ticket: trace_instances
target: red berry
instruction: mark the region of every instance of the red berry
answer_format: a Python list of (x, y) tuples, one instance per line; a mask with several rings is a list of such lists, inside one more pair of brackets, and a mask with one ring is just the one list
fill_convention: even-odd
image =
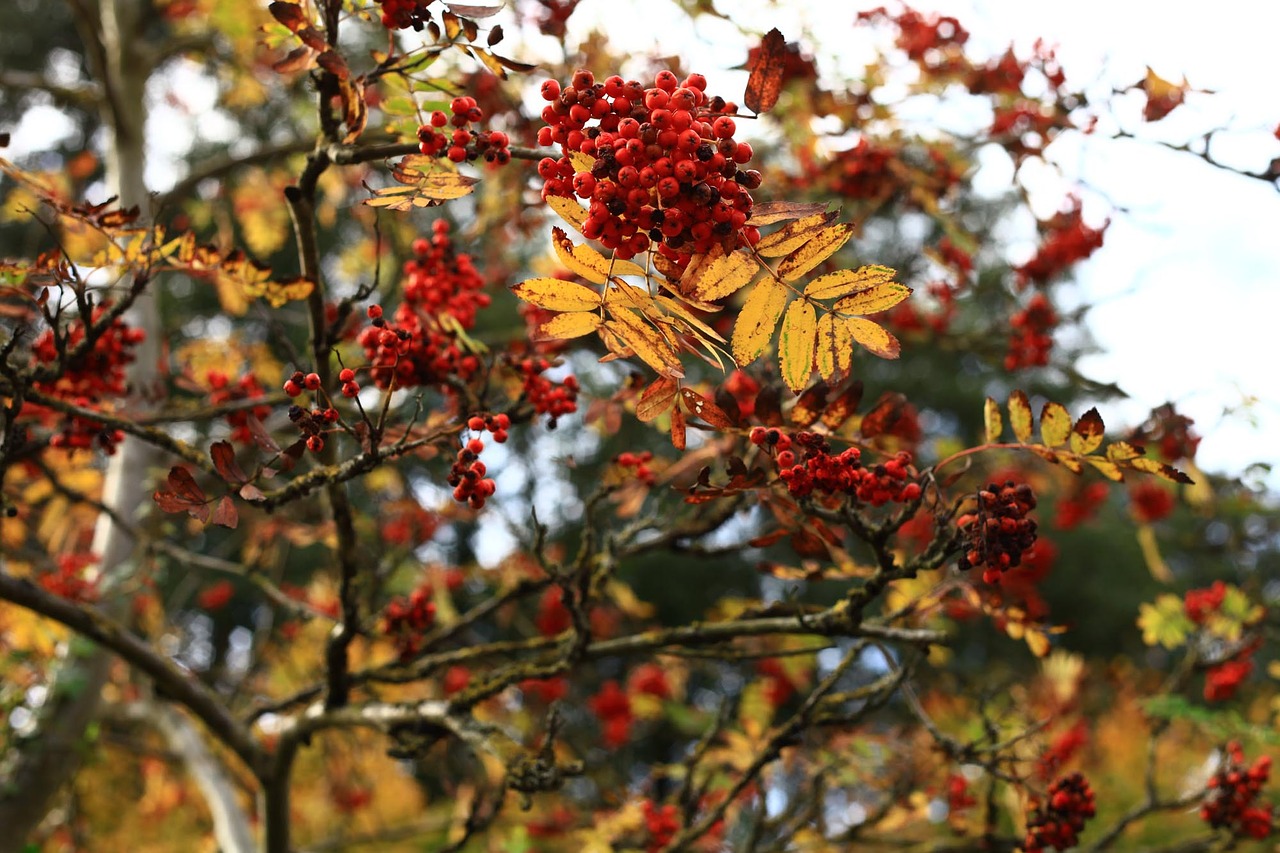
[(291, 378), (284, 383), (283, 389), (289, 397), (298, 397), (302, 392), (302, 387)]
[(341, 383), (351, 383), (355, 378), (355, 372), (349, 368), (345, 368), (340, 371), (338, 378)]
[(321, 377), (316, 373), (313, 372), (306, 375), (304, 379), (304, 384), (306, 389), (312, 391), (318, 390), (321, 386)]

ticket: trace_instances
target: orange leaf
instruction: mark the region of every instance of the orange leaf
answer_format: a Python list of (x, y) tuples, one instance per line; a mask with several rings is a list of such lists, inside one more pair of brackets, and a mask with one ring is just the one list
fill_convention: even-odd
[(745, 105), (758, 114), (766, 112), (775, 105), (779, 97), (786, 63), (785, 38), (778, 29), (773, 28), (763, 37), (756, 60), (752, 66), (743, 99)]
[(678, 383), (674, 379), (664, 376), (660, 376), (643, 391), (637, 403), (636, 416), (641, 422), (650, 422), (671, 408), (677, 396), (679, 388)]
[(611, 320), (604, 324), (628, 345), (639, 358), (662, 375), (678, 378), (684, 375), (683, 369), (677, 356), (665, 339), (651, 326), (630, 310), (623, 309), (611, 314)]
[(717, 429), (723, 430), (733, 428), (734, 424), (723, 410), (713, 402), (688, 388), (683, 388), (681, 392), (681, 397), (685, 406), (691, 413)]
[(671, 436), (673, 445), (675, 449), (683, 451), (686, 447), (686, 427), (684, 415), (680, 408), (676, 407), (671, 410)]
[(759, 262), (751, 255), (742, 251), (727, 251), (718, 243), (710, 252), (695, 256), (690, 262), (679, 283), (680, 290), (696, 299), (710, 302), (728, 297), (750, 282), (759, 269)]

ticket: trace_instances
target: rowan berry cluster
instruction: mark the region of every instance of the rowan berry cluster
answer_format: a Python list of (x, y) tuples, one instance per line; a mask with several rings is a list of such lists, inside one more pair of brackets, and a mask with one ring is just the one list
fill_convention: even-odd
[(644, 451), (640, 453), (628, 452), (619, 453), (615, 458), (615, 463), (624, 468), (633, 468), (636, 478), (642, 483), (651, 487), (656, 481), (656, 476), (649, 464), (653, 458), (652, 451)]
[(388, 602), (383, 614), (382, 629), (384, 634), (392, 639), (401, 661), (409, 660), (421, 650), (424, 633), (434, 625), (436, 607), (431, 598), (431, 587), (427, 584), (422, 584), (407, 597), (399, 596)]
[[(908, 502), (918, 499), (921, 493), (920, 485), (911, 479), (915, 474), (910, 453), (902, 451), (884, 463), (867, 468), (862, 465), (860, 449), (851, 447), (833, 456), (827, 438), (816, 433), (801, 431), (792, 438), (778, 430), (755, 426), (749, 435), (750, 441), (773, 454), (780, 478), (793, 496), (804, 497), (817, 492), (829, 495), (844, 494), (878, 507), (890, 502)], [(797, 459), (796, 448), (802, 456)]]
[(967, 540), (967, 549), (959, 562), (961, 570), (984, 566), (983, 581), (990, 584), (998, 581), (1002, 573), (1021, 564), (1023, 553), (1035, 544), (1038, 524), (1027, 513), (1037, 505), (1035, 497), (1029, 485), (1007, 481), (1002, 485), (992, 483), (977, 493), (977, 511), (961, 517), (958, 522)]
[[(1096, 229), (1084, 224), (1079, 198), (1073, 198), (1071, 208), (1054, 216), (1045, 224), (1046, 236), (1034, 257), (1016, 269), (1019, 286), (1024, 287), (1030, 283), (1045, 284), (1076, 263), (1089, 257), (1103, 245), (1104, 235), (1109, 222)], [(1012, 128), (1023, 114), (1010, 114), (1004, 119)], [(1040, 115), (1040, 107), (1036, 105), (1028, 108), (1034, 115), (1027, 122)]]
[(339, 420), (339, 412), (331, 406), (323, 409), (318, 408), (310, 410), (294, 405), (288, 411), (288, 417), (297, 427), (305, 442), (307, 449), (314, 453), (318, 453), (323, 450), (325, 443), (324, 434), (330, 430)]
[(603, 729), (603, 739), (606, 746), (612, 748), (622, 747), (630, 740), (631, 728), (634, 719), (630, 699), (615, 680), (608, 680), (602, 686), (600, 692), (588, 699), (588, 705), (593, 714), (599, 719)]
[(63, 554), (56, 558), (55, 571), (39, 576), (40, 585), (49, 592), (74, 602), (87, 603), (95, 602), (98, 597), (97, 580), (86, 578), (86, 570), (98, 562), (98, 557), (90, 553)]
[(555, 636), (568, 629), (572, 623), (572, 615), (563, 600), (564, 592), (559, 586), (550, 586), (544, 592), (539, 603), (539, 609), (535, 619), (535, 625), (540, 634), (545, 637)]
[(483, 415), (472, 415), (467, 422), (468, 428), (474, 432), (482, 432), (487, 431), (491, 433), (495, 442), (500, 443), (505, 443), (509, 436), (509, 429), (511, 425), (510, 417), (503, 412), (496, 415), (487, 414)]
[(478, 510), (483, 508), (487, 499), (496, 492), (496, 484), (494, 480), (486, 477), (487, 469), (484, 463), (478, 458), (485, 446), (480, 438), (472, 438), (459, 450), (447, 479), (448, 484), (453, 487), (453, 496), (457, 501), (468, 503), (472, 509)]
[(1147, 481), (1135, 486), (1129, 493), (1131, 510), (1138, 521), (1145, 523), (1153, 523), (1168, 517), (1176, 506), (1173, 492), (1158, 483)]
[[(432, 112), (428, 124), (420, 126), (417, 134), (421, 153), (427, 155), (435, 155), (442, 152), (453, 162), (460, 162), (482, 158), (487, 162), (503, 165), (511, 160), (508, 134), (498, 131), (468, 130), (468, 125), (480, 122), (484, 117), (484, 110), (479, 107), (475, 98), (461, 95), (450, 102), (450, 115), (438, 110)], [(444, 129), (450, 126), (454, 128), (446, 133)]]
[[(93, 407), (104, 399), (122, 396), (127, 390), (126, 367), (135, 360), (134, 350), (145, 338), (145, 333), (117, 318), (103, 329), (87, 350), (70, 361), (56, 378), (34, 383), (35, 390), (81, 407)], [(47, 424), (60, 423), (60, 432), (51, 437), (50, 446), (69, 450), (90, 448), (96, 445), (107, 454), (112, 454), (125, 435), (120, 430), (108, 429), (100, 422), (75, 415), (63, 417), (43, 407), (29, 403), (23, 406), (22, 415), (35, 417)], [(60, 342), (52, 329), (45, 329), (32, 343), (32, 357), (37, 364), (56, 365), (61, 356), (83, 345), (87, 330), (84, 322), (78, 318), (67, 325)], [(91, 323), (99, 323), (109, 306), (103, 303), (92, 310)]]
[(948, 813), (953, 815), (970, 808), (977, 804), (977, 799), (970, 790), (967, 779), (961, 773), (953, 773), (948, 776), (946, 788), (947, 792)]
[(444, 220), (436, 220), (430, 241), (422, 237), (412, 243), (415, 257), (404, 264), (404, 301), (397, 307), (392, 322), (385, 319), (380, 306), (369, 306), (371, 325), (360, 332), (358, 339), (371, 366), (371, 377), (378, 388), (401, 387), (440, 384), (447, 376), (467, 381), (479, 371), (481, 364), (476, 356), (463, 350), (455, 333), (440, 320), (446, 314), (463, 329), (473, 328), (478, 310), (491, 304), (489, 295), (483, 292), (485, 283), (468, 255), (456, 252), (449, 236), (449, 224)]
[[(760, 172), (742, 169), (754, 156), (750, 144), (734, 141), (736, 105), (705, 94), (706, 80), (702, 74), (691, 74), (682, 81), (668, 69), (658, 72), (651, 87), (614, 75), (598, 83), (591, 72), (579, 69), (565, 88), (553, 79), (542, 83), (541, 94), (549, 104), (541, 114), (547, 125), (538, 132), (539, 145), (560, 145), (564, 156), (540, 160), (537, 171), (545, 181), (542, 197), (577, 197), (590, 202), (583, 233), (626, 259), (643, 252), (654, 242), (663, 255), (678, 265), (718, 244), (731, 248), (759, 240), (758, 230), (746, 224), (754, 204), (750, 192), (760, 186)], [(580, 154), (592, 159), (588, 168), (572, 159)]]
[(1040, 853), (1047, 848), (1066, 850), (1078, 844), (1079, 836), (1087, 820), (1095, 815), (1096, 809), (1094, 795), (1085, 777), (1077, 772), (1056, 780), (1049, 788), (1047, 805), (1037, 804), (1027, 818), (1027, 834), (1023, 844), (1024, 853)]
[(434, 0), (376, 0), (382, 6), (381, 19), (382, 25), (388, 29), (405, 29), (410, 28), (420, 32), (430, 20), (430, 13), (425, 9)]
[(1213, 828), (1228, 828), (1236, 838), (1266, 839), (1271, 833), (1273, 828), (1273, 805), (1269, 803), (1257, 803), (1258, 797), (1268, 781), (1272, 761), (1269, 756), (1260, 756), (1247, 768), (1241, 744), (1233, 741), (1227, 745), (1224, 759), (1207, 785), (1206, 797), (1200, 811), (1201, 818)]
[(549, 415), (548, 427), (554, 429), (559, 417), (577, 411), (577, 399), (580, 389), (579, 383), (574, 375), (567, 375), (558, 385), (542, 374), (553, 365), (550, 361), (541, 357), (527, 357), (512, 365), (521, 374), (523, 382), (522, 396), (533, 406), (536, 413)]
[(1004, 368), (1010, 371), (1025, 367), (1046, 365), (1053, 342), (1052, 332), (1059, 318), (1045, 295), (1037, 292), (1024, 309), (1014, 314), (1010, 319), (1010, 324), (1013, 329), (1004, 361)]
[[(211, 370), (206, 375), (206, 381), (210, 388), (209, 404), (215, 406), (238, 400), (252, 400), (265, 396), (265, 390), (253, 372), (245, 373), (233, 386), (227, 375), (221, 371)], [(249, 423), (250, 414), (261, 421), (270, 415), (272, 409), (264, 404), (252, 408), (228, 413), (226, 417), (228, 424), (232, 427), (231, 440), (245, 444), (251, 443), (253, 438)]]
[(672, 803), (658, 806), (651, 800), (645, 800), (643, 808), (645, 827), (649, 837), (647, 847), (648, 853), (654, 853), (665, 848), (675, 836), (679, 829), (679, 820), (676, 806)]

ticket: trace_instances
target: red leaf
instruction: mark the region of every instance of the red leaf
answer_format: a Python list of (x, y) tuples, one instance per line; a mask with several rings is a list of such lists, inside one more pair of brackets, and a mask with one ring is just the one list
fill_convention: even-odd
[(225, 494), (219, 501), (211, 519), (212, 523), (232, 529), (236, 528), (238, 524), (238, 512), (230, 496)]
[(308, 47), (318, 52), (324, 52), (329, 48), (323, 32), (315, 27), (309, 26), (305, 26), (296, 32), (300, 40)]
[(271, 2), (268, 7), (271, 14), (279, 22), (295, 33), (306, 23), (306, 18), (302, 9), (298, 4), (290, 2)]
[(697, 393), (685, 387), (681, 392), (682, 399), (686, 408), (691, 413), (718, 430), (731, 429), (734, 425), (727, 415), (719, 406)]
[(314, 51), (305, 46), (300, 46), (290, 51), (285, 57), (273, 63), (272, 67), (277, 73), (286, 74), (301, 71), (310, 67), (314, 60)]
[(743, 100), (746, 106), (758, 114), (766, 112), (776, 104), (780, 93), (785, 65), (785, 39), (778, 29), (774, 28), (769, 31), (762, 40), (758, 56), (751, 69)]
[(282, 450), (266, 430), (260, 419), (250, 412), (246, 419), (251, 435), (258, 447), (268, 454), (277, 454)]
[(186, 512), (191, 516), (207, 522), (211, 511), (207, 502), (207, 497), (187, 469), (176, 465), (170, 470), (167, 481), (170, 491), (157, 490), (152, 497), (163, 512)]
[(214, 443), (210, 449), (210, 454), (217, 471), (222, 478), (232, 484), (239, 484), (244, 483), (249, 479), (240, 467), (235, 457), (235, 451), (230, 442), (224, 440)]
[(868, 439), (891, 431), (903, 415), (905, 405), (907, 401), (904, 394), (893, 392), (885, 392), (875, 406), (862, 420), (860, 428), (863, 437)]
[(317, 63), (324, 69), (332, 74), (340, 80), (345, 81), (351, 76), (347, 64), (341, 55), (330, 49), (325, 49), (317, 57)]

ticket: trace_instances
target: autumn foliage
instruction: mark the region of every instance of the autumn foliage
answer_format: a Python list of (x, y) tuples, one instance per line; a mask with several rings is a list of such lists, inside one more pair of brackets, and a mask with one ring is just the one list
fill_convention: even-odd
[[(847, 13), (842, 35), (877, 47), (864, 76), (833, 87), (809, 33), (743, 33), (741, 93), (696, 58), (612, 57), (605, 37), (566, 44), (578, 2), (276, 2), (231, 13), (221, 0), (169, 1), (149, 38), (200, 57), (223, 114), (259, 147), (198, 162), (164, 196), (129, 197), (119, 99), (73, 104), (117, 136), (72, 155), (4, 151), (0, 281), (0, 484), (3, 488), (0, 654), (0, 814), (29, 813), (31, 849), (267, 849), (629, 850), (1068, 849), (1216, 849), (1273, 835), (1268, 749), (1274, 747), (1274, 507), (1259, 490), (1197, 468), (1198, 425), (1169, 404), (1129, 430), (1103, 424), (1115, 389), (1075, 370), (1082, 311), (1064, 308), (1063, 284), (1111, 239), (1109, 216), (1082, 187), (1037, 221), (1026, 197), (981, 198), (973, 186), (981, 150), (1014, 170), (1051, 163), (1054, 139), (1090, 134), (1140, 94), (1135, 120), (1154, 123), (1207, 94), (1154, 73), (1111, 99), (1090, 98), (1047, 45), (981, 56), (962, 21), (902, 6)], [(87, 708), (62, 779), (23, 787), (51, 725)], [(84, 48), (101, 94), (131, 75), (164, 82), (169, 59), (126, 69), (88, 54), (131, 50), (103, 35)], [(957, 101), (986, 121), (959, 128), (921, 122), (911, 98)], [(999, 222), (1021, 214), (1035, 245), (1011, 254)], [(549, 36), (564, 55), (535, 67), (535, 45)], [(142, 505), (122, 503), (121, 478), (142, 489)], [(295, 138), (282, 143), (261, 116), (277, 116)], [(73, 677), (90, 660), (103, 661), (99, 682)], [(689, 16), (715, 15), (714, 4), (683, 2)]]

